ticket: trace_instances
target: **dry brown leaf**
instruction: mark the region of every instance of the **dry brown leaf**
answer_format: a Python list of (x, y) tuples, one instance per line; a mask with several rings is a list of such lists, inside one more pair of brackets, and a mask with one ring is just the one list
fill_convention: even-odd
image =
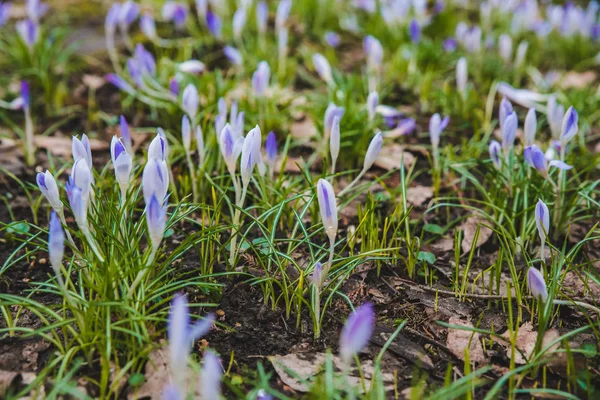
[(103, 86), (105, 83), (105, 79), (101, 76), (88, 74), (84, 74), (82, 80), (85, 86), (86, 86), (91, 89), (96, 90)]
[(574, 88), (578, 89), (582, 89), (587, 87), (596, 80), (597, 76), (596, 72), (592, 71), (579, 72), (571, 71), (564, 74), (560, 82), (560, 87), (563, 89)]
[[(532, 324), (528, 321), (520, 327), (517, 333), (516, 346), (521, 352), (515, 349), (514, 354), (514, 361), (518, 364), (525, 364), (532, 354), (538, 336), (538, 332), (533, 330)], [(546, 330), (542, 344), (543, 349), (561, 335), (555, 329)], [(504, 334), (500, 335), (507, 340), (498, 340), (498, 343), (503, 346), (507, 357), (511, 358), (512, 349), (510, 343), (510, 331), (507, 330)], [(548, 351), (551, 352), (559, 347), (558, 343)]]
[(317, 129), (315, 123), (310, 118), (306, 117), (304, 119), (295, 121), (291, 126), (290, 133), (293, 138), (297, 139), (303, 143), (309, 141), (317, 134)]
[(0, 370), (0, 397), (4, 397), (9, 388), (17, 382), (18, 378), (20, 378), (20, 374), (16, 372)]
[(447, 237), (443, 237), (445, 238), (442, 238), (436, 242), (431, 244), (432, 249), (437, 252), (446, 252), (454, 250), (454, 245), (455, 241), (453, 238)]
[(561, 286), (562, 289), (569, 292), (572, 297), (589, 297), (593, 299), (600, 299), (600, 286), (590, 279), (586, 279), (585, 275), (580, 276), (572, 271), (568, 271), (565, 275), (563, 282)]
[[(469, 347), (469, 357), (470, 361), (480, 363), (487, 360), (486, 354), (484, 352), (481, 342), (481, 338), (479, 333), (467, 330), (448, 328), (448, 333), (446, 343), (447, 346), (455, 356), (462, 360), (465, 360), (465, 349)], [(473, 329), (473, 325), (467, 321), (466, 322), (456, 317), (450, 317), (448, 323), (452, 325), (468, 327)]]
[(408, 188), (406, 195), (408, 203), (412, 205), (417, 207), (422, 205), (428, 200), (433, 197), (433, 191), (431, 187), (418, 185), (414, 187)]
[(375, 162), (375, 165), (380, 168), (387, 170), (391, 170), (396, 169), (400, 167), (401, 160), (404, 159), (404, 164), (405, 168), (409, 168), (415, 161), (415, 157), (410, 153), (404, 150), (404, 149), (401, 145), (394, 143), (387, 143), (389, 144), (384, 144)]
[(457, 229), (463, 230), (463, 239), (461, 245), (461, 247), (464, 253), (469, 252), (472, 246), (478, 226), (480, 226), (479, 235), (475, 247), (478, 248), (487, 242), (490, 238), (493, 231), (488, 227), (489, 223), (481, 217), (477, 216), (471, 216)]
[[(286, 355), (278, 355), (270, 356), (269, 358), (275, 370), (284, 384), (299, 392), (308, 392), (311, 378), (315, 377), (323, 368), (326, 358), (326, 353), (294, 353)], [(374, 370), (373, 361), (369, 360), (361, 364), (366, 386), (368, 387), (373, 376)], [(362, 387), (359, 372), (354, 368), (348, 377), (348, 382), (351, 386)], [(382, 373), (382, 378), (384, 383), (392, 383), (394, 379), (393, 373)], [(333, 355), (332, 360), (335, 367), (338, 371), (342, 369), (342, 364), (341, 359), (337, 356)]]
[[(56, 156), (66, 158), (70, 157), (72, 152), (72, 138), (63, 136), (36, 136), (35, 139), (36, 146), (39, 148), (46, 149)], [(109, 150), (109, 143), (96, 139), (90, 139), (90, 147), (92, 152), (97, 151)]]

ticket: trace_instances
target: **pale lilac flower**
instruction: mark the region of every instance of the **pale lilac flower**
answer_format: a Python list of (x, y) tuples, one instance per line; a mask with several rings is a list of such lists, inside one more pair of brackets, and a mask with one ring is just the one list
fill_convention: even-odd
[(381, 104), (376, 107), (376, 112), (381, 115), (384, 119), (386, 125), (391, 128), (398, 124), (403, 115), (400, 111), (390, 106)]
[(198, 74), (204, 71), (206, 67), (205, 68), (205, 64), (198, 60), (190, 60), (183, 62), (178, 65), (179, 70), (185, 73), (194, 74)]
[(543, 106), (538, 103), (547, 101), (548, 96), (530, 90), (524, 89), (516, 89), (512, 87), (512, 86), (505, 82), (500, 82), (497, 88), (498, 92), (505, 96), (512, 101), (524, 107), (529, 108), (534, 108), (537, 110), (543, 110)]
[(151, 244), (153, 252), (157, 250), (163, 237), (166, 225), (166, 201), (164, 205), (162, 200), (159, 201), (155, 193), (151, 193), (149, 202), (146, 207), (146, 218), (149, 240)]
[(228, 124), (226, 124), (221, 132), (219, 137), (219, 141), (221, 152), (225, 161), (226, 165), (231, 176), (235, 175), (236, 166), (237, 160), (241, 153), (244, 142), (244, 138), (241, 137), (236, 139), (234, 138), (231, 126)]
[(240, 6), (233, 16), (233, 20), (232, 25), (234, 38), (239, 39), (241, 38), (243, 30), (246, 24), (247, 20), (247, 13), (246, 8)]
[(210, 350), (206, 350), (203, 359), (203, 365), (201, 379), (201, 398), (209, 400), (218, 400), (220, 397), (220, 382), (223, 370), (218, 357)]
[(416, 19), (412, 19), (409, 25), (409, 34), (411, 41), (415, 44), (419, 42), (421, 38), (421, 27), (419, 23)]
[(206, 21), (207, 27), (210, 33), (217, 38), (221, 38), (222, 24), (220, 17), (213, 12), (212, 10), (208, 10), (206, 14)]
[(467, 64), (467, 60), (462, 56), (458, 61), (456, 68), (456, 82), (458, 91), (464, 99), (466, 99), (467, 93), (468, 68)]
[(142, 32), (148, 39), (152, 40), (156, 40), (158, 37), (154, 18), (153, 18), (152, 14), (148, 13), (143, 13), (140, 18), (140, 28)]
[(312, 276), (312, 281), (315, 286), (320, 289), (323, 284), (323, 267), (321, 262), (317, 262), (314, 267), (313, 273)]
[(9, 2), (4, 3), (0, 2), (0, 27), (4, 25), (9, 20), (10, 16), (11, 3), (7, 3)]
[(558, 139), (560, 137), (562, 124), (565, 112), (563, 106), (557, 103), (555, 95), (548, 96), (547, 109), (547, 117), (551, 132), (554, 139)]
[(524, 157), (527, 163), (535, 168), (540, 174), (543, 178), (548, 178), (549, 167), (554, 167), (558, 168), (562, 170), (568, 170), (573, 167), (559, 160), (551, 160), (549, 163), (545, 154), (535, 144), (525, 148), (524, 153)]
[(165, 136), (159, 131), (155, 137), (151, 142), (148, 148), (148, 152), (147, 156), (149, 160), (155, 159), (161, 161), (166, 161), (168, 148), (168, 144)]
[(61, 222), (55, 211), (52, 211), (50, 218), (48, 242), (48, 250), (50, 263), (56, 275), (61, 279), (60, 269), (61, 269), (64, 251), (64, 244), (65, 236)]
[(173, 1), (168, 1), (163, 5), (162, 12), (162, 16), (165, 21), (172, 21), (177, 29), (181, 29), (185, 24), (187, 17), (188, 12), (186, 4)]
[(191, 123), (186, 114), (182, 118), (182, 142), (186, 153), (190, 153), (189, 152), (191, 145), (191, 129), (192, 131)]
[(174, 95), (174, 96), (178, 96), (180, 91), (179, 83), (178, 83), (177, 79), (173, 77), (169, 81), (169, 89), (170, 93)]
[(150, 203), (152, 196), (155, 196), (162, 204), (166, 198), (168, 190), (169, 180), (168, 168), (165, 161), (157, 160), (150, 157), (144, 168), (142, 176), (142, 191), (146, 204)]
[(456, 39), (452, 38), (447, 38), (443, 43), (443, 50), (446, 52), (450, 53), (455, 51), (457, 47), (457, 43)]
[(345, 366), (349, 365), (354, 355), (358, 354), (368, 343), (372, 333), (375, 321), (375, 315), (373, 307), (371, 303), (365, 303), (351, 314), (343, 327), (340, 337), (340, 356)]
[(520, 42), (517, 48), (515, 57), (514, 62), (514, 67), (517, 69), (521, 68), (524, 64), (527, 53), (528, 47), (529, 45), (527, 41), (523, 41), (521, 42)]
[(260, 34), (264, 34), (267, 29), (268, 15), (268, 7), (266, 1), (259, 1), (256, 6), (256, 22), (257, 28)]
[(500, 156), (502, 149), (500, 143), (494, 140), (492, 140), (489, 146), (489, 154), (492, 161), (496, 169), (500, 169), (502, 165), (502, 161)]
[(132, 169), (132, 157), (128, 152), (125, 145), (114, 135), (111, 142), (111, 159), (114, 167), (116, 179), (121, 188), (122, 192), (125, 192), (130, 182), (130, 177)]
[(208, 10), (208, 0), (195, 0), (195, 2), (198, 18), (203, 21), (206, 17)]
[(39, 38), (39, 28), (38, 24), (34, 21), (30, 19), (26, 19), (16, 23), (16, 28), (22, 40), (31, 51), (32, 48), (37, 42)]
[(193, 122), (197, 114), (199, 105), (199, 96), (198, 91), (194, 85), (190, 83), (186, 87), (183, 92), (182, 97), (182, 108), (190, 118)]
[(39, 172), (36, 177), (36, 181), (39, 188), (42, 193), (46, 198), (50, 204), (53, 209), (60, 214), (63, 209), (63, 205), (60, 199), (59, 190), (55, 179), (49, 170), (44, 171), (46, 172)]
[(133, 1), (129, 0), (124, 3), (120, 6), (118, 20), (119, 18), (119, 24), (122, 30), (126, 31), (131, 24), (135, 21), (139, 14), (139, 5)]
[(312, 59), (315, 70), (321, 79), (323, 79), (328, 85), (333, 83), (332, 69), (327, 59), (323, 55), (319, 53), (314, 53)]
[(502, 58), (504, 62), (509, 63), (512, 59), (513, 45), (512, 38), (506, 34), (501, 34), (498, 40), (499, 54), (501, 58)]
[(134, 88), (122, 78), (116, 74), (112, 73), (110, 73), (106, 75), (105, 76), (106, 81), (117, 87), (119, 89), (129, 94), (130, 95), (134, 96), (136, 92)]
[(502, 99), (499, 108), (499, 124), (501, 131), (503, 128), (506, 117), (512, 113), (513, 113), (513, 107), (511, 103), (506, 97), (502, 97)]
[(224, 54), (233, 65), (242, 65), (243, 63), (243, 58), (240, 52), (235, 48), (231, 46), (225, 46), (223, 49)]
[(415, 119), (411, 118), (404, 118), (399, 120), (397, 125), (396, 126), (393, 130), (394, 134), (405, 136), (403, 135), (408, 135), (413, 132), (416, 127), (416, 123)]
[(540, 200), (536, 203), (535, 214), (536, 225), (541, 242), (544, 243), (546, 239), (549, 232), (550, 222), (550, 217), (548, 208), (546, 204)]
[(339, 155), (340, 147), (340, 119), (336, 116), (333, 120), (330, 135), (330, 150), (332, 167), (332, 171), (335, 171), (335, 167), (337, 159)]
[(267, 163), (268, 163), (271, 169), (273, 169), (276, 161), (277, 155), (277, 142), (275, 132), (271, 131), (266, 138), (266, 142), (265, 146)]
[(528, 271), (528, 285), (531, 292), (534, 298), (535, 298), (543, 303), (547, 301), (548, 296), (547, 287), (543, 276), (541, 272), (534, 267), (530, 267)]
[(381, 150), (383, 139), (382, 133), (378, 132), (373, 138), (370, 143), (367, 150), (364, 161), (363, 166), (363, 171), (370, 169), (376, 160)]
[(571, 106), (566, 112), (562, 122), (562, 126), (560, 138), (561, 148), (565, 149), (568, 143), (576, 136), (578, 132), (578, 114), (576, 110)]
[(91, 191), (92, 175), (90, 170), (84, 158), (78, 158), (73, 165), (71, 175), (69, 179), (71, 184), (77, 187), (82, 191), (82, 195), (85, 201), (87, 207), (87, 201), (89, 194)]
[(167, 324), (167, 335), (169, 343), (169, 355), (172, 378), (183, 387), (186, 382), (188, 360), (194, 341), (195, 341), (208, 333), (214, 323), (214, 315), (210, 314), (203, 320), (191, 325), (187, 300), (186, 296), (177, 294), (174, 298), (172, 302)]
[(243, 187), (247, 187), (250, 181), (251, 176), (255, 166), (259, 163), (260, 149), (261, 141), (262, 143), (260, 129), (257, 125), (245, 136), (241, 154), (240, 170)]
[(291, 10), (292, 4), (292, 0), (281, 0), (278, 5), (276, 13), (275, 24), (276, 30), (279, 31), (284, 27), (288, 19)]
[(320, 211), (321, 216), (325, 231), (327, 234), (331, 242), (333, 243), (337, 234), (338, 222), (336, 199), (334, 190), (331, 184), (327, 181), (323, 179), (319, 179), (317, 186), (317, 194)]
[(505, 119), (502, 128), (502, 147), (505, 157), (509, 157), (508, 156), (510, 152), (513, 147), (518, 127), (518, 121), (516, 113), (512, 111)]
[(531, 146), (534, 144), (535, 136), (537, 128), (537, 122), (536, 113), (534, 108), (530, 108), (525, 119), (524, 128), (525, 146)]
[(341, 119), (345, 112), (345, 108), (336, 106), (334, 103), (329, 103), (329, 104), (325, 112), (324, 121), (324, 137), (329, 138), (334, 118), (337, 117), (341, 120)]
[(354, 5), (355, 7), (363, 10), (369, 13), (372, 13), (376, 11), (376, 1), (374, 0), (354, 0)]
[(79, 228), (86, 236), (89, 232), (89, 228), (87, 218), (87, 202), (85, 199), (81, 189), (79, 187), (71, 185), (68, 191), (70, 193), (69, 200), (70, 205), (76, 222)]
[(379, 100), (379, 96), (377, 91), (372, 91), (368, 94), (367, 101), (367, 109), (370, 122), (371, 121), (373, 121), (375, 117), (378, 104)]
[(128, 153), (133, 154), (132, 140), (130, 132), (130, 129), (126, 119), (122, 114), (120, 117), (120, 129), (121, 139), (122, 139)]
[(43, 3), (39, 0), (26, 0), (26, 9), (28, 17), (35, 22), (38, 23), (41, 19), (47, 12), (49, 8), (48, 4)]
[(270, 78), (270, 69), (269, 64), (265, 61), (261, 61), (258, 66), (252, 77), (252, 84), (255, 96), (262, 97), (266, 94), (266, 92), (269, 86)]
[(440, 137), (442, 132), (447, 126), (449, 122), (449, 117), (445, 116), (443, 120), (437, 112), (430, 118), (429, 127), (429, 133), (433, 149), (437, 149), (439, 146)]
[(367, 64), (368, 68), (376, 70), (380, 69), (382, 63), (383, 57), (383, 48), (380, 41), (374, 37), (369, 35), (364, 38), (363, 43), (363, 49), (366, 55), (367, 59)]
[(326, 31), (324, 38), (326, 43), (330, 46), (334, 48), (336, 48), (340, 43), (340, 36), (336, 32), (328, 31), (327, 33)]

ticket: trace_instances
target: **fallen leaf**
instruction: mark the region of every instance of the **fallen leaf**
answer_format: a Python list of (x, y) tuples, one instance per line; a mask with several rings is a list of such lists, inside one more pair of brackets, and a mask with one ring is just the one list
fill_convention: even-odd
[[(312, 379), (320, 373), (324, 367), (326, 357), (326, 353), (291, 353), (293, 354), (269, 356), (269, 359), (283, 383), (296, 391), (305, 393), (309, 391)], [(368, 388), (374, 372), (374, 366), (371, 359), (361, 363), (362, 371), (364, 378), (365, 384)], [(346, 382), (355, 387), (359, 387), (362, 392), (360, 373), (354, 367), (350, 372)], [(333, 364), (338, 371), (342, 369), (342, 360), (337, 356), (331, 355)], [(382, 373), (381, 377), (384, 383), (392, 383), (394, 379), (393, 373)]]
[(412, 205), (417, 207), (422, 205), (433, 196), (433, 191), (431, 187), (419, 185), (417, 186), (408, 188), (406, 195), (407, 202)]
[(306, 117), (301, 120), (294, 121), (291, 127), (290, 133), (293, 138), (298, 139), (302, 143), (310, 141), (317, 133), (317, 129), (315, 123), (310, 118)]
[[(70, 157), (72, 153), (72, 138), (63, 136), (36, 136), (35, 139), (36, 147), (46, 149), (55, 156), (66, 158)], [(92, 152), (97, 151), (104, 151), (109, 149), (109, 143), (107, 142), (96, 139), (90, 139), (90, 147)]]
[(469, 252), (472, 246), (478, 226), (480, 227), (479, 234), (475, 248), (478, 248), (484, 244), (489, 240), (491, 236), (493, 231), (489, 227), (485, 226), (488, 222), (484, 219), (478, 216), (472, 216), (467, 219), (458, 229), (463, 230), (463, 239), (461, 245), (461, 247), (464, 253)]
[[(465, 349), (469, 347), (469, 361), (474, 362), (481, 363), (487, 360), (486, 354), (484, 352), (481, 342), (481, 338), (479, 333), (468, 330), (448, 328), (448, 333), (446, 343), (447, 346), (456, 357), (464, 361), (465, 357)], [(468, 327), (473, 329), (473, 325), (468, 321), (463, 321), (456, 317), (450, 317), (448, 323), (452, 325)]]
[(580, 298), (584, 297), (592, 299), (600, 299), (600, 286), (584, 274), (579, 275), (572, 271), (570, 271), (565, 274), (561, 287), (567, 293), (572, 297)]
[(454, 249), (455, 240), (452, 238), (442, 238), (436, 242), (431, 244), (432, 249), (436, 251), (437, 252), (444, 252), (453, 251)]
[(560, 82), (560, 88), (565, 89), (571, 88), (582, 89), (588, 87), (596, 80), (597, 74), (593, 71), (578, 72), (574, 71), (571, 71), (564, 74)]
[(86, 86), (91, 89), (96, 90), (103, 86), (105, 84), (105, 80), (104, 77), (96, 75), (84, 74), (82, 80), (85, 86)]
[(5, 397), (8, 390), (12, 385), (16, 384), (20, 375), (19, 373), (10, 371), (6, 371), (0, 370), (0, 397)]
[[(538, 332), (534, 330), (532, 324), (528, 321), (519, 327), (515, 344), (517, 348), (514, 352), (514, 362), (518, 364), (526, 364), (527, 361), (532, 355), (538, 335)], [(512, 356), (512, 350), (510, 342), (510, 331), (507, 330), (504, 334), (500, 335), (507, 340), (500, 339), (498, 342), (501, 346), (505, 348), (505, 353), (509, 360)], [(550, 329), (545, 332), (542, 344), (542, 349), (558, 338), (561, 335), (554, 329)], [(547, 351), (551, 353), (551, 352), (559, 347), (559, 342)]]
[(384, 144), (375, 162), (375, 165), (383, 169), (387, 170), (391, 170), (399, 168), (401, 160), (404, 159), (404, 164), (405, 168), (409, 168), (415, 161), (415, 157), (410, 153), (404, 150), (402, 146), (396, 143), (390, 143), (388, 144)]

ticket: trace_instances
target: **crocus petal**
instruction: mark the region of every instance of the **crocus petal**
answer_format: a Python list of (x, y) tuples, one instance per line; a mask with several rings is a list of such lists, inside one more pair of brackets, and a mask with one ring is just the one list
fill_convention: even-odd
[(569, 170), (573, 168), (572, 166), (565, 163), (559, 160), (552, 160), (549, 162), (549, 166), (555, 167), (560, 169), (563, 170)]
[(528, 285), (533, 296), (539, 300), (543, 303), (545, 303), (548, 297), (547, 287), (543, 276), (541, 272), (534, 267), (530, 267), (528, 271)]
[(201, 399), (212, 399), (216, 400), (220, 398), (220, 382), (223, 371), (218, 357), (208, 349), (203, 356), (203, 365), (201, 379)]
[(333, 241), (337, 233), (338, 224), (338, 220), (336, 200), (334, 189), (330, 183), (323, 179), (319, 179), (317, 186), (317, 194), (321, 217), (327, 234), (330, 240)]
[(351, 314), (342, 330), (340, 338), (340, 355), (344, 363), (348, 365), (354, 355), (359, 353), (367, 344), (372, 334), (375, 320), (375, 316), (373, 307), (371, 303), (365, 303)]

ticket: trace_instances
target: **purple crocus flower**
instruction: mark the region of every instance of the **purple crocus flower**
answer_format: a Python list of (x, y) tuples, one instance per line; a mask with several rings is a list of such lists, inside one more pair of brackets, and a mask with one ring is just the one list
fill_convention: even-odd
[(528, 271), (528, 285), (533, 297), (544, 303), (547, 301), (548, 295), (546, 284), (543, 276), (541, 272), (537, 269), (531, 266)]
[(334, 242), (337, 233), (338, 223), (338, 218), (336, 200), (334, 189), (330, 183), (323, 179), (319, 179), (317, 186), (317, 194), (320, 212), (325, 230), (331, 242)]
[(177, 79), (173, 77), (169, 81), (169, 90), (173, 95), (178, 96), (180, 91), (179, 83), (178, 83)]
[(326, 31), (324, 38), (326, 43), (331, 47), (335, 48), (339, 46), (340, 42), (340, 36), (336, 32), (328, 31), (327, 33)]
[(37, 23), (31, 19), (27, 19), (23, 20), (16, 23), (16, 28), (21, 38), (30, 50), (31, 50), (38, 40), (39, 36), (39, 27)]
[(49, 4), (43, 3), (39, 0), (27, 0), (26, 5), (27, 14), (29, 18), (38, 23), (42, 17), (46, 14), (49, 9)]
[(89, 227), (87, 219), (87, 202), (81, 188), (77, 187), (74, 183), (70, 182), (69, 187), (68, 193), (70, 193), (69, 200), (70, 205), (77, 224), (80, 230), (86, 235), (89, 231)]
[(281, 0), (277, 8), (275, 21), (275, 25), (277, 32), (283, 29), (288, 19), (291, 10), (292, 4), (292, 0)]
[(155, 21), (153, 16), (149, 13), (143, 13), (140, 18), (140, 28), (143, 33), (147, 38), (151, 40), (155, 40), (158, 38)]
[(314, 68), (317, 73), (328, 85), (333, 83), (333, 79), (332, 70), (328, 60), (320, 53), (314, 53), (312, 59)]
[(409, 35), (412, 42), (412, 43), (416, 43), (415, 44), (419, 42), (421, 38), (421, 27), (417, 20), (416, 19), (412, 19), (409, 25)]
[(166, 209), (167, 205), (158, 200), (155, 193), (151, 193), (150, 200), (146, 207), (146, 218), (149, 240), (152, 246), (153, 253), (157, 250), (163, 237), (166, 225)]
[(222, 24), (220, 17), (210, 10), (208, 10), (206, 16), (206, 21), (207, 27), (209, 31), (213, 36), (217, 38), (221, 38)]
[(172, 384), (166, 384), (163, 390), (162, 399), (163, 400), (184, 400), (184, 396), (182, 395), (180, 390), (176, 385)]
[(10, 16), (11, 3), (5, 2), (7, 3), (2, 3), (0, 0), (0, 27), (4, 25), (8, 20)]
[(220, 398), (220, 382), (223, 370), (218, 357), (211, 351), (206, 350), (203, 359), (203, 365), (201, 379), (201, 399), (212, 399), (216, 400)]
[(256, 20), (257, 28), (260, 34), (264, 34), (267, 29), (268, 15), (268, 7), (266, 1), (259, 1), (256, 6)]
[(121, 5), (119, 15), (119, 23), (125, 32), (131, 24), (136, 20), (139, 14), (140, 9), (138, 4), (133, 1), (129, 0)]
[(429, 131), (432, 147), (436, 150), (439, 146), (440, 137), (442, 132), (447, 126), (449, 122), (449, 117), (445, 116), (443, 120), (437, 112), (430, 118), (429, 127)]
[(379, 69), (381, 65), (383, 57), (383, 48), (380, 41), (374, 37), (369, 35), (364, 38), (363, 43), (363, 49), (366, 55), (367, 59), (367, 64), (370, 69)]
[(325, 138), (329, 138), (334, 118), (338, 118), (341, 120), (345, 112), (345, 108), (340, 106), (340, 108), (333, 103), (329, 103), (329, 104), (325, 112), (324, 121), (324, 128)]
[(63, 205), (60, 199), (59, 190), (55, 179), (51, 173), (47, 170), (44, 172), (39, 172), (36, 177), (36, 181), (39, 188), (42, 193), (46, 198), (50, 204), (53, 209), (60, 213), (63, 209)]
[(535, 136), (537, 128), (537, 120), (536, 113), (534, 108), (530, 108), (527, 114), (524, 125), (524, 130), (525, 146), (530, 146), (534, 144)]
[(162, 12), (162, 16), (164, 20), (168, 21), (172, 21), (177, 29), (181, 29), (185, 24), (187, 17), (188, 10), (185, 4), (173, 1), (168, 1), (163, 5)]
[(348, 367), (354, 355), (358, 354), (367, 344), (372, 334), (375, 320), (375, 315), (372, 303), (365, 303), (351, 314), (343, 328), (340, 337), (340, 355), (343, 362)]
[(376, 114), (376, 110), (379, 102), (379, 95), (377, 91), (373, 91), (368, 94), (367, 101), (367, 109), (370, 121), (374, 120)]
[(130, 129), (126, 119), (125, 116), (121, 115), (120, 118), (120, 135), (123, 141), (128, 152), (132, 153), (133, 151), (131, 134), (130, 133)]
[(489, 154), (492, 161), (496, 169), (500, 169), (502, 165), (502, 161), (500, 157), (502, 150), (500, 143), (494, 140), (493, 139), (490, 143), (489, 148)]
[(499, 124), (501, 129), (503, 128), (506, 117), (512, 113), (513, 113), (513, 107), (510, 101), (504, 97), (503, 97), (500, 104), (499, 109)]
[(549, 210), (546, 204), (540, 200), (536, 203), (535, 214), (536, 225), (542, 244), (546, 241), (547, 236), (549, 232), (550, 223), (550, 219)]
[(312, 281), (315, 286), (320, 289), (323, 283), (323, 267), (321, 262), (317, 262), (314, 267), (313, 273), (312, 276)]
[(394, 130), (397, 134), (404, 135), (408, 135), (412, 133), (415, 129), (416, 127), (416, 120), (412, 118), (403, 118), (398, 121), (398, 122)]
[(143, 194), (146, 204), (150, 203), (152, 196), (157, 197), (162, 203), (167, 196), (169, 182), (168, 169), (165, 162), (155, 159), (149, 159), (143, 171), (142, 178), (142, 186)]
[(261, 61), (253, 75), (252, 80), (252, 84), (254, 92), (256, 96), (260, 97), (264, 96), (269, 85), (270, 79), (270, 69), (269, 64), (265, 61)]
[(535, 168), (544, 178), (548, 178), (549, 167), (554, 167), (558, 168), (562, 170), (569, 170), (573, 167), (565, 163), (560, 160), (551, 160), (549, 163), (545, 155), (536, 145), (528, 146), (524, 151), (524, 157), (527, 163)]
[(443, 43), (443, 50), (446, 52), (450, 53), (455, 51), (457, 47), (457, 43), (456, 39), (452, 38), (447, 38)]
[(577, 135), (578, 131), (578, 114), (576, 110), (571, 106), (566, 112), (563, 119), (561, 133), (560, 138), (561, 146), (565, 147), (571, 139)]
[(241, 38), (243, 30), (246, 24), (247, 20), (247, 13), (246, 8), (242, 6), (234, 13), (233, 17), (232, 26), (233, 34), (234, 38), (239, 39)]
[(508, 156), (514, 144), (516, 136), (518, 126), (518, 122), (516, 113), (512, 111), (505, 119), (502, 128), (502, 147), (505, 157), (509, 157)]
[(223, 48), (223, 52), (230, 62), (234, 65), (242, 65), (243, 63), (243, 58), (240, 52), (235, 48), (231, 46), (226, 46)]
[(22, 100), (23, 108), (29, 108), (30, 106), (30, 87), (28, 81), (24, 80), (22, 80), (20, 86), (20, 96)]
[(135, 89), (126, 81), (118, 75), (114, 73), (110, 73), (106, 75), (105, 76), (106, 81), (115, 86), (119, 89), (131, 95), (135, 95)]
[(210, 314), (204, 319), (191, 326), (187, 299), (185, 295), (178, 294), (174, 298), (172, 302), (167, 324), (167, 335), (169, 343), (170, 366), (172, 373), (172, 377), (182, 388), (186, 381), (188, 360), (192, 345), (195, 341), (208, 333), (214, 323), (214, 315)]
[(383, 141), (383, 137), (381, 132), (378, 132), (373, 138), (370, 143), (367, 150), (363, 164), (363, 171), (366, 171), (371, 168), (380, 153)]
[(56, 274), (60, 277), (60, 269), (62, 265), (64, 250), (64, 244), (65, 236), (61, 222), (55, 211), (52, 211), (50, 218), (48, 242), (48, 250), (50, 263)]
[(195, 120), (196, 115), (198, 111), (199, 103), (199, 95), (196, 87), (192, 84), (188, 84), (183, 92), (182, 99), (182, 108), (188, 115), (192, 121)]
[(141, 43), (136, 45), (135, 52), (135, 59), (142, 74), (148, 74), (152, 76), (156, 75), (156, 62), (153, 55), (148, 51), (145, 48)]
[(126, 147), (121, 140), (114, 136), (111, 142), (111, 159), (114, 167), (116, 179), (121, 188), (122, 193), (125, 194), (129, 185), (132, 168), (132, 157), (127, 151)]
[(265, 146), (266, 150), (266, 155), (267, 163), (271, 166), (271, 170), (276, 162), (277, 154), (277, 142), (275, 132), (271, 131), (266, 138), (266, 142)]

